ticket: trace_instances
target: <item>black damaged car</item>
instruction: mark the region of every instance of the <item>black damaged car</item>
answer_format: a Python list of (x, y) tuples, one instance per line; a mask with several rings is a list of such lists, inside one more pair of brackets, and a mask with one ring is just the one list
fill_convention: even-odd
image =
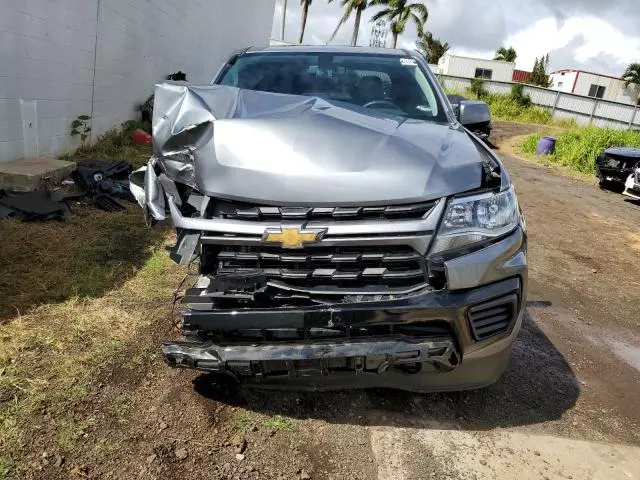
[(614, 147), (606, 150), (599, 155), (596, 160), (596, 171), (599, 178), (599, 183), (600, 187), (621, 192), (624, 188), (625, 183), (629, 176), (635, 173), (636, 169), (640, 167), (640, 149), (625, 147)]

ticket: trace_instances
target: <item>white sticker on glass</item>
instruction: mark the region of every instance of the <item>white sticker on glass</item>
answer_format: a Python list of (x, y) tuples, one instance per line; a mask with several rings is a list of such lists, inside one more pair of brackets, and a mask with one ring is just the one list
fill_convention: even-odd
[(411, 58), (401, 58), (400, 61), (402, 65), (407, 66), (416, 66), (417, 64), (416, 60)]

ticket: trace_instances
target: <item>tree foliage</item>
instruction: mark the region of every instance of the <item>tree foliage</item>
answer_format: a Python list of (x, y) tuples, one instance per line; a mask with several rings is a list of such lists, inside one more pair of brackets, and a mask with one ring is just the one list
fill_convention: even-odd
[(385, 8), (374, 15), (370, 21), (374, 22), (382, 18), (389, 20), (391, 24), (391, 31), (393, 39), (392, 44), (392, 48), (396, 48), (398, 36), (404, 32), (407, 24), (411, 20), (415, 25), (418, 32), (422, 32), (428, 17), (428, 8), (422, 3), (408, 3), (408, 0), (370, 0), (370, 6), (381, 6)]
[(625, 83), (625, 87), (629, 87), (631, 84), (636, 85), (639, 90), (638, 93), (637, 102), (640, 106), (640, 63), (631, 63), (626, 69), (622, 76), (622, 79)]
[(305, 31), (309, 8), (313, 0), (300, 0), (302, 9), (301, 16), (301, 21), (299, 35), (298, 42), (300, 45), (303, 41)]
[(497, 48), (494, 58), (496, 60), (507, 62), (515, 62), (517, 58), (517, 54), (516, 50), (512, 47), (507, 48), (505, 47), (500, 47), (498, 50)]
[(547, 73), (549, 58), (548, 54), (545, 56), (543, 56), (539, 59), (536, 57), (529, 82), (534, 85), (540, 86), (546, 88), (551, 87), (552, 83), (548, 74)]
[(532, 101), (529, 95), (524, 94), (524, 85), (518, 83), (514, 83), (511, 88), (510, 98), (514, 100), (517, 104), (524, 108), (528, 108), (532, 106)]
[(419, 33), (419, 37), (416, 43), (416, 47), (427, 60), (431, 64), (438, 64), (439, 60), (443, 57), (450, 48), (450, 46), (447, 42), (443, 42), (439, 39), (433, 36), (432, 33), (423, 31)]
[[(351, 15), (355, 12), (355, 20), (351, 43), (352, 46), (356, 46), (358, 37), (362, 13), (369, 5), (369, 0), (339, 0), (341, 5), (344, 9), (344, 13), (334, 31), (329, 41), (334, 39), (342, 25), (347, 22)], [(335, 0), (328, 0), (330, 4)]]

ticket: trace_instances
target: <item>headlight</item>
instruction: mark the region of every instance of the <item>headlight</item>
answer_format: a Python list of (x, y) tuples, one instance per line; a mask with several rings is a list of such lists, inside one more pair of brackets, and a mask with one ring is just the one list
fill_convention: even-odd
[(488, 193), (479, 195), (453, 199), (449, 203), (433, 246), (430, 253), (435, 253), (455, 249), (505, 235), (517, 227), (519, 220), (519, 210), (513, 185), (508, 189), (498, 193)]

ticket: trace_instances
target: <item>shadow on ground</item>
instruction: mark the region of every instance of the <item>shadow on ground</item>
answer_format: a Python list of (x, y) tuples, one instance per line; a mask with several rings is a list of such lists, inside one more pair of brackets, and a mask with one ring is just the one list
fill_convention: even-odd
[(242, 390), (220, 376), (202, 375), (194, 380), (194, 389), (199, 395), (215, 401), (242, 406), (250, 410), (270, 415), (282, 414), (301, 419), (314, 418), (336, 423), (406, 427), (424, 427), (437, 425), (443, 428), (487, 429), (532, 424), (558, 419), (574, 405), (580, 393), (579, 385), (568, 363), (527, 312), (523, 328), (514, 346), (509, 369), (495, 385), (482, 389), (468, 392), (433, 394), (416, 394), (393, 390), (377, 389), (334, 392), (303, 392)]
[(38, 222), (22, 222), (12, 219), (0, 221), (0, 236), (2, 240), (0, 251), (0, 263), (2, 270), (0, 281), (0, 323), (9, 321), (37, 305), (62, 302), (72, 297), (97, 297), (121, 285), (136, 273), (149, 257), (152, 245), (158, 245), (163, 239), (165, 231), (161, 229), (150, 230), (146, 228), (139, 207), (129, 203), (124, 212), (107, 213), (88, 206), (74, 206), (71, 214), (62, 221)]

